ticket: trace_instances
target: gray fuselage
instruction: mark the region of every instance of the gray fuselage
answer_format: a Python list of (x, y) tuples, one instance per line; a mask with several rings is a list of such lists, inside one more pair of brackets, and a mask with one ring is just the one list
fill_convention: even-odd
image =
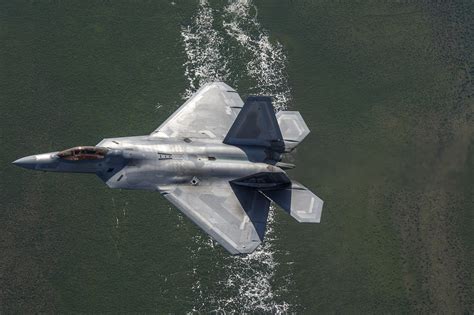
[(110, 188), (143, 189), (151, 190), (164, 189), (169, 185), (183, 184), (196, 185), (210, 185), (216, 178), (231, 180), (261, 172), (283, 172), (281, 169), (270, 164), (273, 160), (267, 158), (265, 152), (260, 149), (248, 147), (242, 148), (225, 144), (221, 140), (203, 139), (177, 139), (145, 137), (133, 137), (109, 139), (104, 139), (98, 146), (110, 148), (111, 158), (113, 154), (121, 155), (126, 166), (105, 181)]
[(109, 138), (102, 140), (96, 147), (108, 149), (103, 159), (94, 160), (71, 161), (60, 158), (56, 152), (30, 156), (15, 162), (21, 166), (28, 168), (46, 171), (92, 173), (96, 173), (110, 188), (152, 190), (165, 190), (167, 186), (179, 184), (183, 185), (210, 185), (217, 179), (225, 179), (229, 181), (238, 178), (261, 172), (285, 172), (274, 165), (279, 159), (279, 155), (249, 146), (245, 147), (240, 147), (224, 144), (221, 140), (205, 139), (193, 139), (161, 138), (146, 136), (139, 136), (135, 137)]

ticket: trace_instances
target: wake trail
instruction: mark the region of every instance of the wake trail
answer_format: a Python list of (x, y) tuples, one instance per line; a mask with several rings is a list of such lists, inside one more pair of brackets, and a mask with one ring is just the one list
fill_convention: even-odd
[[(256, 20), (256, 8), (251, 1), (230, 1), (220, 12), (211, 8), (208, 2), (202, 0), (190, 26), (182, 27), (181, 35), (187, 60), (184, 64), (186, 78), (189, 84), (182, 98), (187, 99), (203, 84), (210, 81), (226, 81), (234, 87), (242, 72), (255, 83), (250, 93), (274, 96), (275, 111), (286, 109), (291, 98), (286, 72), (286, 57), (281, 44), (271, 42), (267, 33)], [(192, 289), (197, 299), (191, 311), (234, 311), (245, 312), (256, 311), (276, 313), (289, 312), (290, 304), (281, 300), (278, 293), (287, 291), (292, 274), (285, 275), (287, 282), (279, 285), (278, 291), (274, 289), (275, 276), (278, 265), (274, 255), (279, 251), (275, 248), (276, 236), (274, 230), (274, 207), (272, 206), (269, 215), (265, 240), (255, 252), (244, 257), (235, 257), (224, 254), (213, 261), (211, 265), (200, 266), (201, 261), (208, 261), (203, 257), (213, 251), (214, 243), (209, 237), (200, 234), (193, 237), (195, 246), (189, 248), (194, 267), (192, 271), (193, 284)], [(209, 268), (222, 277), (210, 286), (203, 280)], [(245, 69), (232, 62), (245, 56)], [(214, 17), (219, 13), (221, 17), (221, 24), (218, 24)], [(229, 45), (234, 47), (229, 50)]]
[[(286, 109), (291, 99), (291, 91), (289, 87), (286, 69), (287, 58), (283, 50), (283, 46), (278, 42), (272, 43), (266, 30), (264, 30), (257, 20), (257, 7), (249, 0), (240, 0), (238, 1), (230, 1), (230, 4), (224, 8), (227, 19), (223, 24), (226, 33), (250, 53), (251, 58), (247, 64), (246, 68), (248, 76), (255, 80), (256, 84), (256, 93), (260, 94), (271, 95), (274, 97), (274, 106), (277, 111)], [(251, 15), (253, 10), (254, 16)]]
[(221, 53), (221, 48), (224, 43), (224, 39), (213, 26), (214, 20), (213, 11), (206, 0), (200, 0), (198, 11), (194, 18), (192, 24), (186, 27), (182, 27), (181, 34), (187, 59), (184, 64), (185, 72), (184, 74), (188, 81), (189, 85), (183, 96), (184, 100), (190, 97), (206, 82), (219, 81), (225, 81), (230, 75), (230, 71), (226, 60)]

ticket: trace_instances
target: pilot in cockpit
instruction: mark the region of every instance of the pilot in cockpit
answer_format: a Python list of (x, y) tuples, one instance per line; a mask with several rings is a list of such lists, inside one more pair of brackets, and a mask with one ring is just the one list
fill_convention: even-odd
[(108, 150), (104, 148), (99, 147), (87, 146), (80, 146), (61, 151), (56, 155), (62, 159), (73, 161), (86, 160), (95, 160), (104, 158)]

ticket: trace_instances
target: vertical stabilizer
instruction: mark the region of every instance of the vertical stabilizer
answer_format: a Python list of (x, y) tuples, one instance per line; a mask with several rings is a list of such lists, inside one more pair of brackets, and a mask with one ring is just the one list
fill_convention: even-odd
[(276, 118), (270, 97), (262, 96), (249, 96), (222, 143), (240, 146), (257, 146), (267, 148), (277, 152), (284, 152), (283, 138)]

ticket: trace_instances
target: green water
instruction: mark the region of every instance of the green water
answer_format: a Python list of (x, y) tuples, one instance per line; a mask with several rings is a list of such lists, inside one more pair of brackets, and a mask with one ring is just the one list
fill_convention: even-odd
[[(472, 1), (461, 1), (438, 4), (392, 1), (254, 1), (243, 26), (252, 37), (267, 31), (275, 52), (280, 42), (285, 61), (270, 62), (274, 76), (263, 81), (245, 67), (258, 58), (226, 32), (222, 22), (229, 22), (228, 2), (214, 1), (204, 6), (194, 2), (142, 1), (111, 2), (37, 1), (0, 2), (1, 69), (0, 138), (2, 146), (0, 158), (0, 312), (137, 312), (182, 313), (195, 310), (320, 313), (472, 312), (474, 308), (473, 165), (473, 137), (472, 66), (473, 46)], [(189, 50), (184, 50), (183, 27), (192, 26), (190, 33), (201, 36), (196, 18), (203, 9), (212, 9), (213, 22), (210, 26), (222, 40), (219, 58), (211, 56), (194, 64), (221, 71), (219, 75), (245, 95), (261, 91), (290, 96), (281, 104), (300, 111), (312, 132), (292, 157), (298, 167), (289, 174), (326, 201), (320, 225), (300, 225), (276, 208), (269, 247), (251, 260), (231, 259), (220, 246), (211, 246), (206, 236), (158, 194), (150, 192), (109, 190), (99, 179), (91, 175), (39, 173), (16, 168), (9, 162), (26, 155), (97, 143), (103, 138), (149, 134), (182, 103), (185, 91), (205, 76), (185, 74), (186, 69), (193, 69)]]

